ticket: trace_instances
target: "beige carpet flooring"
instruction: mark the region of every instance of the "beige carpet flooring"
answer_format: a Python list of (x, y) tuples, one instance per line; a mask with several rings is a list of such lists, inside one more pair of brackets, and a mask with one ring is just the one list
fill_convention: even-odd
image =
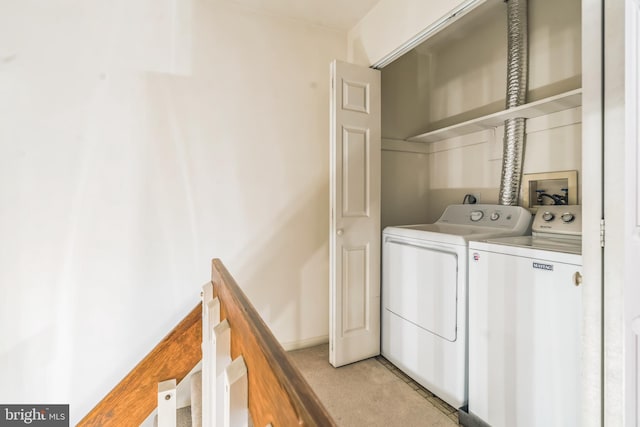
[(335, 369), (328, 363), (328, 344), (289, 352), (292, 359), (321, 400), (338, 425), (342, 427), (382, 427), (457, 426), (457, 415), (451, 407), (412, 381), (382, 357), (374, 358)]

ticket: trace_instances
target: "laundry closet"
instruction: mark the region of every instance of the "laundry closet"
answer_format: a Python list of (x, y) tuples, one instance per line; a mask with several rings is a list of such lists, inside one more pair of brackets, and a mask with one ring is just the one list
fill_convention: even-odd
[[(543, 362), (552, 348), (569, 355), (567, 365), (580, 369), (581, 290), (565, 279), (550, 292), (537, 298), (541, 316), (525, 315), (527, 305), (505, 297), (506, 292), (494, 292), (489, 303), (477, 289), (508, 274), (508, 288), (520, 296), (527, 289), (543, 294), (541, 284), (552, 280), (548, 274), (526, 287), (517, 285), (533, 274), (527, 266), (514, 274), (511, 258), (493, 271), (477, 272), (478, 253), (468, 254), (468, 242), (486, 232), (488, 238), (496, 238), (496, 226), (502, 219), (519, 217), (521, 211), (496, 210), (506, 169), (517, 169), (519, 161), (503, 163), (503, 147), (520, 145), (518, 138), (506, 142), (506, 118), (526, 118), (524, 142), (522, 172), (524, 180), (519, 198), (515, 189), (509, 203), (533, 208), (550, 203), (580, 205), (579, 182), (581, 159), (581, 2), (575, 1), (555, 2), (532, 0), (524, 4), (511, 0), (509, 7), (511, 23), (521, 18), (514, 10), (524, 10), (525, 18), (515, 24), (526, 23), (528, 60), (515, 67), (519, 54), (512, 49), (508, 58), (507, 38), (507, 5), (502, 2), (487, 2), (381, 70), (381, 226), (384, 230), (382, 246), (382, 354), (420, 384), (463, 413), (466, 426), (482, 420), (493, 425), (557, 425), (559, 414), (566, 413), (563, 425), (573, 425), (580, 413), (580, 375), (553, 376), (559, 383), (543, 380), (556, 364)], [(530, 339), (556, 311), (566, 313), (572, 308), (574, 315), (559, 322), (570, 326), (561, 345), (552, 345), (554, 333), (538, 337), (532, 345)], [(528, 68), (528, 78), (517, 82), (527, 86), (525, 103), (506, 109), (507, 73), (517, 74)], [(543, 397), (526, 396), (526, 391), (543, 387), (550, 393), (560, 390), (577, 397), (561, 411)], [(498, 311), (509, 314), (515, 311), (523, 313), (506, 323), (519, 325), (517, 331), (501, 332), (502, 322), (495, 320), (489, 328), (483, 319), (494, 319)], [(560, 310), (553, 310), (545, 299), (567, 287), (567, 298)], [(477, 209), (461, 210), (462, 218), (453, 213), (454, 205), (468, 201), (480, 203)], [(486, 367), (503, 360), (510, 367), (523, 365), (523, 373)], [(550, 417), (544, 422), (525, 410), (511, 408), (532, 407)], [(509, 223), (500, 232), (526, 234)], [(562, 176), (566, 183), (551, 190), (552, 178)], [(475, 229), (466, 242), (454, 238), (471, 232), (468, 226)], [(505, 345), (523, 357), (504, 355)], [(432, 226), (387, 227), (399, 225), (436, 223)], [(532, 348), (547, 349), (534, 358)], [(474, 401), (466, 395), (473, 385)], [(570, 266), (580, 275), (580, 264)], [(515, 393), (521, 398), (505, 403)], [(533, 325), (528, 329), (521, 325), (527, 320)], [(532, 379), (530, 372), (545, 371)], [(517, 43), (520, 36), (510, 35), (512, 42)], [(484, 266), (490, 251), (481, 257)], [(482, 401), (490, 393), (490, 403)], [(483, 311), (491, 305), (491, 314)]]
[[(500, 182), (503, 141), (503, 120), (499, 113), (505, 109), (507, 62), (507, 29), (506, 4), (502, 1), (488, 1), (445, 28), (381, 70), (382, 127), (381, 202), (381, 226), (435, 222), (449, 204), (462, 203), (465, 194), (474, 194), (480, 203), (497, 203)], [(528, 119), (523, 168), (523, 174), (563, 171), (578, 171), (577, 204), (581, 199), (581, 2), (577, 0), (529, 0), (528, 5), (529, 77), (527, 101), (533, 107), (524, 114)]]
[(575, 171), (577, 182), (570, 195), (576, 204), (581, 204), (582, 109), (581, 80), (581, 0), (529, 0), (528, 5), (528, 86), (526, 103), (507, 113), (505, 107), (507, 63), (507, 6), (503, 0), (486, 0), (433, 34), (423, 42), (379, 70), (343, 63), (334, 63), (332, 67), (331, 163), (330, 262), (330, 323), (331, 358), (335, 348), (345, 356), (343, 363), (331, 362), (337, 366), (377, 354), (379, 330), (372, 326), (379, 314), (380, 235), (385, 226), (430, 223), (438, 219), (448, 205), (462, 203), (466, 194), (473, 194), (479, 203), (497, 203), (501, 176), (504, 120), (509, 117), (527, 117), (523, 169), (524, 175), (562, 171)]
[[(488, 0), (463, 13), (450, 15), (448, 22), (411, 50), (376, 71), (341, 62), (332, 64), (330, 261), (331, 265), (330, 362), (336, 367), (380, 353), (380, 304), (381, 232), (387, 226), (435, 223), (449, 205), (461, 204), (469, 194), (480, 204), (498, 204), (502, 168), (504, 123), (507, 118), (527, 118), (522, 171), (524, 176), (560, 173), (573, 176), (573, 184), (566, 188), (569, 204), (581, 204), (582, 113), (581, 0), (528, 0), (528, 87), (525, 104), (507, 110), (505, 106), (507, 79), (507, 6), (503, 0)], [(524, 183), (520, 203), (526, 207), (545, 203), (531, 198)], [(539, 187), (530, 191), (548, 191)]]

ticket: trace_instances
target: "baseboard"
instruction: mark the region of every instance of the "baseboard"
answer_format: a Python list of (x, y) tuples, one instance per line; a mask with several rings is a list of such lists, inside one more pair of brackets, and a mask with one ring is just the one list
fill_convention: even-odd
[(459, 408), (458, 413), (459, 424), (465, 427), (492, 427), (481, 419), (468, 411), (468, 406), (463, 406), (465, 407)]
[(286, 351), (297, 350), (314, 346), (329, 343), (329, 335), (325, 335), (321, 336), (302, 340), (285, 343), (281, 343), (282, 346)]

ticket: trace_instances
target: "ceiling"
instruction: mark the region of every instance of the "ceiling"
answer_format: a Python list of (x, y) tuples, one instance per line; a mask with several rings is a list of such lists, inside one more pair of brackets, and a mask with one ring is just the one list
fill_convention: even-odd
[(232, 0), (235, 2), (270, 14), (302, 20), (319, 25), (341, 30), (349, 30), (377, 4), (381, 0)]

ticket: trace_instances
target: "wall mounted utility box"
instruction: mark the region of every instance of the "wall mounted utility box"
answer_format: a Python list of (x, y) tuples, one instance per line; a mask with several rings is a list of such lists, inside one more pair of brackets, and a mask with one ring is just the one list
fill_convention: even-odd
[[(530, 209), (534, 213), (540, 205), (561, 204), (575, 205), (578, 204), (578, 182), (576, 169), (569, 171), (565, 171), (525, 174), (523, 175), (522, 184), (522, 206)], [(553, 199), (563, 199), (566, 197), (565, 203), (556, 203)]]

